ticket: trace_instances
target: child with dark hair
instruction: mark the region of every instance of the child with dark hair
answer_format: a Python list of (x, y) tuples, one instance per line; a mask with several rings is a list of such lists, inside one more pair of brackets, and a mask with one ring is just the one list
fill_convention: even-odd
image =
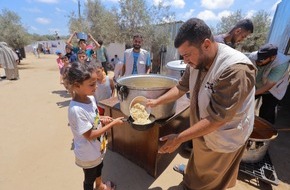
[(62, 53), (58, 50), (55, 52), (57, 56), (58, 56), (56, 60), (60, 74), (60, 78), (59, 81), (60, 79), (60, 84), (63, 84), (62, 75), (61, 71), (64, 65), (62, 60), (61, 57), (62, 57)]
[[(91, 58), (91, 56), (93, 52), (94, 51), (100, 48), (100, 45), (94, 38), (91, 34), (88, 34), (87, 37), (89, 39), (78, 39), (78, 46), (73, 46), (72, 41), (74, 36), (77, 36), (77, 32), (73, 32), (70, 37), (67, 41), (66, 43), (68, 47), (70, 47), (74, 53), (78, 53), (81, 50), (85, 51), (86, 54), (88, 58)], [(95, 45), (95, 47), (91, 47), (93, 46), (87, 44), (87, 40), (91, 40)], [(93, 51), (91, 51), (92, 49)]]
[(96, 89), (97, 75), (93, 66), (79, 63), (73, 63), (68, 69), (64, 78), (64, 81), (72, 95), (72, 99), (68, 109), (68, 116), (70, 127), (74, 137), (74, 143), (75, 163), (83, 169), (84, 175), (83, 190), (94, 190), (94, 183), (96, 190), (111, 190), (115, 189), (115, 185), (110, 181), (103, 183), (101, 175), (103, 166), (103, 159), (105, 154), (107, 141), (106, 136), (106, 132), (114, 126), (122, 124), (123, 117), (121, 117), (114, 119), (108, 116), (100, 116), (97, 107), (96, 102), (93, 96)]

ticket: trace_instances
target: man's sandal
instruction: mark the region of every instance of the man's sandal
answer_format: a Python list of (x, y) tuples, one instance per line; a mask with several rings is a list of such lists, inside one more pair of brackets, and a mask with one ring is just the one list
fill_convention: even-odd
[(186, 165), (182, 164), (177, 164), (179, 165), (175, 165), (173, 168), (173, 170), (183, 175), (184, 175), (184, 170), (185, 172)]

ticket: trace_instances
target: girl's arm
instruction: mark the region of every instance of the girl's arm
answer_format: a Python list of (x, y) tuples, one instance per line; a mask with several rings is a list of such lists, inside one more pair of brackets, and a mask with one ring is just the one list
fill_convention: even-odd
[(93, 140), (99, 137), (115, 125), (121, 124), (123, 123), (122, 119), (125, 117), (119, 117), (117, 118), (112, 120), (112, 121), (101, 128), (97, 130), (92, 130), (92, 129), (84, 133), (83, 136), (88, 140)]

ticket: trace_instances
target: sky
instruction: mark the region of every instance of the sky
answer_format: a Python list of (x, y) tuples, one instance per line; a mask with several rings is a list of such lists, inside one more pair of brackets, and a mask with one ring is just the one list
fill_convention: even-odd
[[(22, 25), (26, 28), (29, 33), (34, 33), (42, 35), (47, 34), (53, 35), (57, 32), (60, 36), (69, 35), (68, 22), (68, 16), (73, 10), (77, 15), (78, 11), (78, 0), (0, 0), (0, 10), (7, 9), (16, 13), (20, 16)], [(227, 16), (231, 13), (241, 10), (242, 14), (249, 18), (257, 12), (263, 10), (269, 13), (272, 19), (276, 10), (276, 6), (281, 0), (145, 0), (149, 7), (153, 4), (157, 5), (159, 1), (163, 1), (164, 5), (170, 5), (171, 7), (170, 11), (174, 12), (177, 21), (185, 21), (190, 18), (197, 17), (204, 20), (209, 25), (215, 27), (222, 16)], [(118, 0), (101, 0), (103, 5), (108, 9), (114, 6), (118, 7)], [(83, 11), (85, 0), (80, 0), (81, 8), (81, 12)]]

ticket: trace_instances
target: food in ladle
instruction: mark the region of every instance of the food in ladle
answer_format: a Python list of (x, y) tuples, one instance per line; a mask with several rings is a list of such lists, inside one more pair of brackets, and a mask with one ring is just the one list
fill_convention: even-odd
[(146, 110), (145, 106), (139, 103), (134, 104), (131, 108), (130, 111), (130, 113), (131, 115), (134, 120), (133, 124), (139, 124), (144, 125), (152, 122), (149, 119), (149, 115), (150, 115)]

